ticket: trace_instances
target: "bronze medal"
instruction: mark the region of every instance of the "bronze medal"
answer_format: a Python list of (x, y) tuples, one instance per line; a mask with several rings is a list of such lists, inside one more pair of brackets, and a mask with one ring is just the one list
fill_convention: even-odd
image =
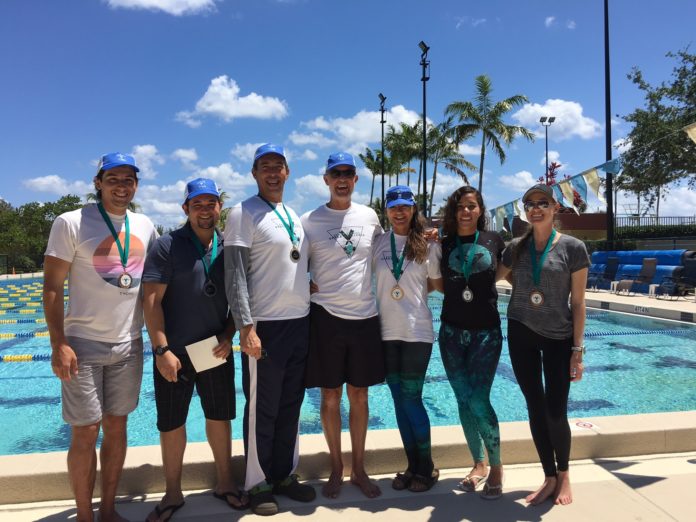
[(544, 302), (544, 296), (542, 292), (538, 290), (533, 290), (530, 295), (530, 301), (533, 306), (541, 306)]
[(404, 296), (404, 292), (401, 287), (397, 284), (392, 288), (391, 293), (391, 297), (395, 300), (401, 300)]
[(132, 277), (129, 273), (125, 272), (123, 272), (118, 278), (118, 286), (122, 288), (130, 288), (132, 284)]
[(293, 262), (297, 262), (300, 260), (301, 256), (299, 249), (295, 246), (293, 246), (290, 253), (290, 257)]

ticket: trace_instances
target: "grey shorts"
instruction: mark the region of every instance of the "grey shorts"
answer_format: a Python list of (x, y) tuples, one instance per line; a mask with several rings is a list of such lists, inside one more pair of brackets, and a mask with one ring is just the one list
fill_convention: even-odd
[(107, 343), (70, 336), (67, 340), (77, 356), (78, 374), (73, 376), (69, 382), (62, 381), (62, 410), (64, 422), (74, 426), (84, 426), (96, 423), (102, 420), (104, 414), (115, 416), (126, 416), (135, 409), (138, 403), (143, 371), (143, 338), (119, 343)]

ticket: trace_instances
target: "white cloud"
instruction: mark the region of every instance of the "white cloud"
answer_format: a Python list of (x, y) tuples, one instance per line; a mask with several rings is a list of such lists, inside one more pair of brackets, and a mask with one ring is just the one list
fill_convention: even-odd
[(319, 157), (316, 153), (309, 149), (305, 149), (305, 150), (302, 154), (299, 159), (307, 160), (312, 161), (317, 159)]
[(304, 195), (309, 197), (314, 196), (329, 197), (329, 189), (321, 175), (306, 175), (299, 178), (295, 179), (296, 193)]
[(570, 30), (574, 30), (576, 27), (576, 22), (573, 20), (568, 20), (566, 24), (566, 28)]
[(631, 141), (627, 138), (621, 138), (616, 140), (612, 143), (613, 148), (617, 150), (620, 155), (626, 152), (631, 149)]
[(289, 136), (289, 140), (295, 145), (313, 145), (321, 148), (325, 148), (337, 144), (336, 140), (331, 139), (319, 132), (314, 131), (309, 133), (300, 133), (293, 130)]
[(544, 104), (532, 103), (525, 104), (520, 110), (513, 114), (512, 118), (522, 125), (535, 130), (537, 137), (544, 138), (544, 130), (539, 121), (540, 116), (555, 116), (555, 121), (549, 128), (549, 140), (559, 141), (577, 137), (584, 139), (590, 139), (600, 136), (603, 127), (597, 121), (583, 115), (583, 107), (579, 103), (560, 99), (548, 99)]
[(250, 165), (252, 164), (255, 152), (263, 143), (248, 143), (242, 144), (236, 143), (230, 152), (232, 156)]
[(61, 196), (73, 194), (84, 198), (86, 194), (95, 191), (94, 186), (92, 182), (78, 181), (69, 181), (57, 175), (48, 175), (25, 180), (21, 183), (26, 187), (37, 192), (45, 192)]
[(215, 8), (215, 0), (106, 0), (107, 4), (112, 8), (137, 9), (155, 11), (162, 11), (168, 14), (176, 16), (191, 15), (213, 11)]
[(171, 154), (172, 158), (181, 162), (183, 168), (187, 170), (192, 170), (198, 168), (194, 163), (198, 160), (198, 156), (195, 148), (186, 149), (180, 148), (182, 149), (177, 149)]
[(475, 18), (467, 16), (460, 17), (455, 17), (456, 23), (455, 29), (459, 30), (464, 25), (470, 26), (474, 28), (482, 24), (486, 23), (487, 19), (485, 18)]
[(243, 198), (236, 193), (245, 192), (246, 188), (256, 186), (256, 182), (250, 172), (246, 174), (242, 174), (234, 170), (230, 163), (223, 163), (216, 166), (211, 166), (197, 170), (194, 177), (203, 177), (213, 179), (218, 185), (220, 189), (227, 192), (228, 200), (233, 200), (238, 201)]
[(545, 18), (544, 25), (548, 28), (554, 25), (556, 20), (555, 16), (549, 16)]
[(148, 145), (135, 145), (130, 153), (135, 157), (136, 163), (140, 170), (139, 177), (143, 179), (153, 179), (157, 176), (157, 172), (155, 169), (155, 165), (161, 165), (165, 163), (164, 158), (159, 153), (157, 149), (154, 145), (146, 144)]
[(481, 151), (480, 146), (476, 146), (470, 145), (466, 143), (461, 143), (459, 146), (459, 150), (460, 154), (465, 155), (469, 155), (480, 156)]
[(537, 182), (537, 178), (535, 177), (528, 171), (523, 170), (511, 175), (506, 175), (500, 176), (499, 180), (500, 184), (506, 187), (506, 188), (518, 191), (524, 191)]
[(194, 111), (182, 111), (176, 114), (176, 120), (182, 122), (191, 127), (195, 128), (201, 126), (201, 117), (210, 116), (218, 118), (225, 122), (229, 122), (237, 118), (282, 119), (288, 115), (288, 108), (286, 102), (274, 97), (263, 96), (253, 92), (244, 96), (240, 96), (241, 90), (235, 80), (223, 75), (212, 80), (206, 92), (196, 104)]

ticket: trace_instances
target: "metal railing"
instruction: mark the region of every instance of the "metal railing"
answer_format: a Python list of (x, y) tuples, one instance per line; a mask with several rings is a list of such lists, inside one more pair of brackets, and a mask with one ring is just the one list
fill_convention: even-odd
[(615, 228), (628, 227), (670, 226), (696, 225), (696, 216), (683, 216), (679, 217), (669, 216), (665, 217), (643, 216), (615, 216)]

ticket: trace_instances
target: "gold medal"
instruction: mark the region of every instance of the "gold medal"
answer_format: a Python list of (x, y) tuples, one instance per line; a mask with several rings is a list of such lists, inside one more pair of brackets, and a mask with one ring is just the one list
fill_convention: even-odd
[(397, 284), (392, 288), (391, 293), (391, 297), (395, 300), (401, 300), (404, 296), (404, 292), (401, 287)]
[(530, 300), (531, 304), (535, 306), (539, 306), (543, 304), (544, 302), (544, 296), (542, 292), (538, 290), (533, 290), (530, 295)]

